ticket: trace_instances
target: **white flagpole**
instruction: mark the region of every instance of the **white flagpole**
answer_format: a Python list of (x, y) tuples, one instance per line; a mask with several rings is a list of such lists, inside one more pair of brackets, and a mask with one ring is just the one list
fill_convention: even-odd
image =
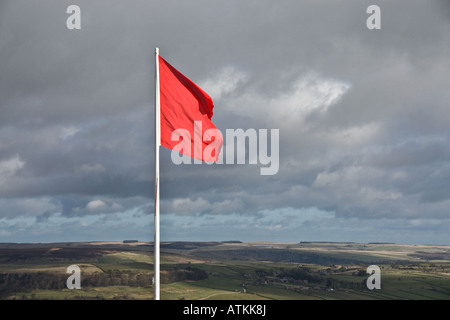
[(155, 76), (155, 205), (154, 228), (154, 300), (160, 300), (160, 235), (159, 220), (160, 216), (159, 191), (159, 164), (160, 130), (160, 94), (159, 71), (159, 48), (155, 48), (155, 65), (156, 69)]

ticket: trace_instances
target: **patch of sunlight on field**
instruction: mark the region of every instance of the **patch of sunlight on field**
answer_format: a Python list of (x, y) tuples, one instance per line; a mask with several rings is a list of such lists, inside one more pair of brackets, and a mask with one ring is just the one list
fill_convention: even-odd
[(257, 286), (248, 286), (248, 292), (258, 296), (262, 299), (279, 300), (315, 300), (320, 299), (310, 294), (310, 292), (301, 293), (279, 287), (275, 287), (273, 286), (269, 287)]
[(148, 255), (143, 254), (139, 253), (127, 252), (115, 252), (117, 253), (107, 254), (99, 259), (98, 267), (105, 272), (108, 272), (113, 270), (122, 271), (128, 271), (133, 270), (146, 271), (153, 270), (153, 265), (151, 260)]
[(165, 264), (189, 264), (187, 263), (196, 264), (202, 264), (206, 263), (205, 259), (204, 259), (188, 256), (175, 255), (169, 254), (171, 255), (167, 254), (161, 257), (161, 262)]
[(263, 297), (256, 294), (251, 293), (233, 292), (227, 292), (223, 293), (218, 293), (205, 297), (199, 300), (237, 300), (241, 301), (248, 300), (268, 300), (268, 298)]
[(419, 250), (428, 251), (434, 251), (440, 248), (423, 246), (386, 244), (368, 244), (346, 243), (303, 243), (298, 245), (292, 246), (292, 249), (307, 252), (313, 252), (340, 258), (357, 259), (361, 261), (381, 260), (392, 261), (390, 260), (401, 261), (416, 261), (420, 260), (409, 255)]
[[(114, 265), (128, 264), (129, 265), (133, 264), (136, 266), (140, 265), (145, 267), (145, 264), (152, 267), (154, 262), (154, 258), (152, 254), (139, 253), (133, 252), (122, 251), (104, 255), (100, 260), (100, 264), (105, 265), (110, 265), (110, 269)], [(204, 261), (202, 260), (189, 257), (178, 256), (178, 255), (165, 254), (161, 256), (160, 264), (165, 264), (200, 263), (204, 263)]]
[(151, 257), (147, 254), (132, 252), (125, 251), (121, 251), (121, 252), (112, 253), (110, 254), (104, 255), (104, 259), (108, 257), (114, 260), (118, 261), (122, 260), (123, 261), (129, 261), (138, 262), (149, 263), (153, 263), (152, 257)]
[(182, 282), (175, 282), (177, 283), (166, 284), (161, 286), (161, 299), (166, 300), (198, 300), (202, 298), (219, 292), (224, 292), (220, 290), (211, 289), (207, 288), (199, 287), (190, 283)]
[[(67, 268), (71, 264), (67, 263), (68, 264), (56, 266), (42, 265), (34, 265), (32, 266), (28, 265), (20, 266), (16, 265), (6, 266), (2, 266), (1, 272), (8, 273), (36, 273), (41, 272), (60, 273), (66, 274)], [(103, 271), (96, 266), (91, 264), (82, 263), (84, 264), (77, 264), (80, 268), (82, 273), (87, 274), (91, 274), (97, 272), (101, 272)]]
[(197, 283), (189, 282), (179, 282), (161, 286), (161, 299), (166, 300), (246, 300), (265, 299), (253, 294), (245, 294), (240, 292), (216, 289), (201, 286)]

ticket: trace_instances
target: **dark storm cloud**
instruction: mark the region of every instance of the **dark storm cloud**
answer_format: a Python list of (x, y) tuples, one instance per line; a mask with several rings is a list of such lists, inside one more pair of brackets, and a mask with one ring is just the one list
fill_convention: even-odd
[[(83, 16), (84, 28), (97, 27), (107, 33), (83, 31), (70, 33), (65, 26), (65, 21), (68, 16), (65, 12), (67, 6), (62, 3), (54, 4), (44, 1), (31, 4), (25, 2), (10, 4), (2, 31), (1, 72), (2, 143), (1, 158), (8, 159), (17, 155), (24, 164), (11, 181), (1, 192), (7, 196), (36, 196), (50, 194), (121, 194), (134, 195), (142, 193), (142, 187), (149, 178), (150, 140), (149, 118), (150, 90), (150, 78), (145, 76), (151, 72), (151, 63), (138, 54), (146, 51), (139, 48), (131, 50), (134, 42), (125, 36), (130, 30), (122, 30), (122, 34), (113, 35), (120, 27), (115, 22), (114, 9), (106, 20), (99, 5), (84, 6), (87, 14)], [(135, 62), (138, 55), (142, 58), (140, 66)], [(97, 21), (94, 13), (99, 13)]]
[[(259, 176), (259, 165), (206, 165), (176, 166), (170, 162), (170, 151), (162, 149), (161, 182), (163, 204), (162, 211), (188, 215), (245, 213), (254, 215), (265, 209), (314, 207), (335, 212), (339, 216), (379, 217), (446, 217), (444, 209), (450, 198), (444, 187), (448, 183), (449, 71), (450, 25), (447, 16), (441, 13), (443, 2), (404, 1), (377, 1), (382, 11), (382, 29), (371, 31), (366, 28), (366, 8), (373, 3), (356, 1), (255, 1), (168, 1), (161, 2), (77, 1), (82, 10), (82, 30), (70, 31), (65, 27), (69, 2), (13, 1), (0, 3), (0, 136), (0, 195), (8, 200), (10, 212), (46, 217), (52, 212), (60, 211), (67, 216), (114, 212), (143, 205), (144, 199), (153, 202), (153, 49), (158, 46), (163, 56), (195, 82), (206, 84), (215, 101), (214, 121), (221, 130), (240, 128), (280, 128), (280, 170), (276, 176)], [(29, 212), (12, 201), (29, 197), (42, 200), (40, 209)]]

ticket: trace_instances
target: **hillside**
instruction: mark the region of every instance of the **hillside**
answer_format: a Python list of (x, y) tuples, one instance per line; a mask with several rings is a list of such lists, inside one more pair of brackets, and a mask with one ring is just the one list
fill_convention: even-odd
[[(238, 241), (222, 242), (161, 242), (161, 298), (166, 300), (233, 299), (268, 299), (285, 300), (298, 299), (450, 299), (450, 246), (424, 245), (403, 245), (383, 243), (330, 243), (324, 242), (280, 243), (242, 243)], [(0, 299), (153, 299), (152, 279), (153, 275), (153, 244), (139, 241), (121, 242), (95, 242), (26, 244), (0, 243)], [(79, 266), (81, 271), (81, 290), (70, 290), (66, 287), (67, 267), (74, 264)], [(369, 290), (366, 285), (367, 277), (367, 267), (374, 264), (381, 267), (381, 290)]]

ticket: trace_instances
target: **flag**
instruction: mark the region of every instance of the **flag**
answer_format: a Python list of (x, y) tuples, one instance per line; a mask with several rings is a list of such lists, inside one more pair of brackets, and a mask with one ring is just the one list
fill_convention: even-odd
[(198, 160), (208, 162), (217, 161), (223, 145), (223, 136), (211, 121), (213, 114), (214, 103), (210, 96), (194, 83), (177, 70), (159, 55), (160, 112), (160, 131), (161, 145), (167, 148), (179, 151), (182, 154)]

